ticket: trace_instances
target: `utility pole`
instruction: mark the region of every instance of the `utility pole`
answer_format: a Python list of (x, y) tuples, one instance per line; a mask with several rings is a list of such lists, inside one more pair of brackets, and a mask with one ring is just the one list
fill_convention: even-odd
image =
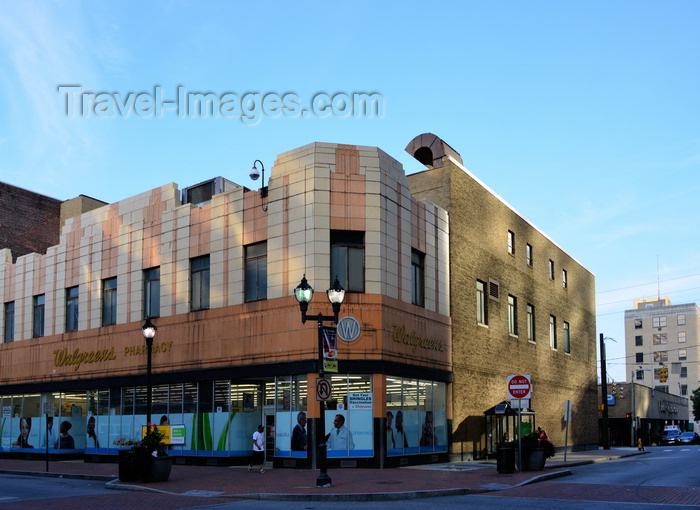
[(601, 333), (599, 337), (600, 341), (601, 363), (601, 388), (603, 412), (602, 419), (602, 437), (603, 447), (606, 451), (610, 449), (610, 444), (608, 420), (607, 384), (606, 356), (605, 351), (604, 335)]

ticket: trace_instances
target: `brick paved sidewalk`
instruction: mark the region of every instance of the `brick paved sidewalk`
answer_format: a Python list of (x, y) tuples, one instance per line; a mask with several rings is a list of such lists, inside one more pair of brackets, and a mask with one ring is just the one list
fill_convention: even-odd
[(59, 476), (89, 478), (105, 481), (110, 488), (125, 490), (149, 490), (181, 495), (196, 495), (214, 497), (240, 497), (260, 499), (396, 499), (484, 492), (519, 486), (570, 473), (567, 467), (579, 464), (611, 459), (641, 453), (631, 449), (617, 449), (569, 453), (565, 464), (562, 453), (548, 460), (544, 471), (507, 474), (498, 473), (495, 463), (466, 462), (387, 469), (329, 469), (328, 473), (332, 480), (332, 488), (316, 488), (317, 470), (280, 469), (268, 469), (266, 473), (248, 472), (246, 467), (220, 467), (173, 465), (170, 478), (167, 482), (147, 483), (126, 483), (118, 481), (118, 464), (85, 463), (78, 461), (50, 462), (47, 473), (45, 461), (0, 459), (0, 473), (19, 473), (40, 476)]

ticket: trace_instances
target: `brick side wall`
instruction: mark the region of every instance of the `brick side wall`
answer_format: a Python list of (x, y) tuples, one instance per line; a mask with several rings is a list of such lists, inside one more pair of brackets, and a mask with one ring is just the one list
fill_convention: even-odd
[[(545, 429), (556, 445), (564, 445), (564, 423), (562, 419), (566, 400), (572, 400), (574, 415), (569, 431), (569, 444), (597, 443), (595, 309), (593, 275), (455, 163), (448, 161), (445, 166), (408, 176), (413, 196), (429, 198), (450, 213), (451, 300), (454, 382), (453, 450), (479, 455), (485, 447), (486, 437), (484, 411), (508, 398), (506, 384), (508, 374), (531, 374), (533, 388), (531, 406), (536, 412), (536, 425)], [(476, 278), (489, 283), (490, 278), (499, 284), (500, 301), (488, 300), (488, 328), (476, 323)], [(517, 337), (508, 334), (508, 294), (517, 297)], [(535, 306), (536, 328), (535, 343), (527, 340), (526, 307), (528, 303)], [(549, 339), (549, 315), (557, 317), (558, 350), (551, 349)], [(563, 321), (571, 325), (571, 354), (565, 354), (563, 343)], [(515, 255), (507, 254), (507, 230), (515, 232)], [(525, 252), (526, 242), (534, 247), (534, 265), (526, 265)], [(548, 262), (551, 258), (555, 263), (555, 280), (549, 280)], [(569, 285), (566, 290), (562, 284), (561, 269), (567, 269)]]
[(13, 263), (20, 256), (30, 253), (46, 253), (47, 248), (58, 243), (60, 232), (60, 211), (62, 201), (0, 182), (0, 248), (11, 248)]

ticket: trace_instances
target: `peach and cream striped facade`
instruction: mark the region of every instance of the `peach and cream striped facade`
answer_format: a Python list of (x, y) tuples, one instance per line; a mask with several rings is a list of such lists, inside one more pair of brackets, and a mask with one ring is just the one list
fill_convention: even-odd
[[(293, 291), (303, 275), (319, 292), (330, 285), (330, 234), (332, 230), (364, 231), (364, 293), (348, 293), (340, 314), (356, 317), (363, 329), (359, 339), (351, 343), (339, 343), (340, 370), (346, 360), (360, 365), (368, 360), (438, 372), (448, 381), (451, 368), (451, 334), (449, 280), (449, 232), (447, 212), (429, 201), (413, 199), (401, 164), (375, 147), (315, 143), (279, 155), (271, 172), (268, 197), (228, 181), (226, 189), (203, 204), (181, 203), (181, 191), (172, 183), (67, 219), (62, 228), (59, 244), (40, 254), (23, 255), (13, 264), (9, 250), (0, 250), (0, 293), (4, 303), (15, 302), (15, 341), (0, 345), (0, 387), (41, 391), (60, 389), (62, 382), (85, 381), (85, 388), (107, 383), (111, 377), (143, 377), (145, 358), (140, 328), (144, 318), (144, 269), (160, 267), (160, 313), (153, 362), (154, 375), (186, 373), (252, 367), (263, 377), (268, 367), (317, 358), (316, 336), (301, 322)], [(267, 300), (244, 302), (244, 255), (247, 244), (267, 242)], [(205, 310), (190, 311), (190, 259), (204, 255), (210, 256), (210, 308)], [(425, 253), (425, 306), (411, 305), (411, 249)], [(102, 286), (105, 278), (117, 278), (117, 319), (114, 325), (102, 326)], [(79, 330), (66, 332), (66, 289), (79, 286)], [(45, 295), (45, 336), (32, 338), (33, 296)], [(384, 416), (381, 392), (385, 384), (383, 374), (373, 374), (375, 397), (374, 417)], [(417, 346), (396, 339), (396, 326), (426, 341)], [(309, 307), (309, 313), (328, 312), (330, 307), (321, 291)], [(310, 418), (318, 414), (318, 408), (309, 407)]]

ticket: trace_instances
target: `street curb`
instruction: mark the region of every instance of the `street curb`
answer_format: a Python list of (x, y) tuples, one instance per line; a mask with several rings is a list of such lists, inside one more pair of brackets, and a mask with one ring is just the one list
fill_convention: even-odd
[(377, 493), (354, 493), (326, 494), (280, 494), (270, 493), (227, 495), (225, 496), (251, 500), (278, 501), (303, 501), (346, 502), (391, 501), (396, 501), (460, 495), (477, 494), (481, 493), (492, 492), (497, 489), (442, 489), (405, 492)]
[[(531, 478), (520, 483), (514, 486), (518, 487), (536, 483), (552, 479), (568, 476), (574, 474), (569, 470), (563, 470), (555, 472), (539, 475)], [(582, 465), (586, 463), (581, 463)]]
[(62, 478), (77, 479), (110, 482), (115, 480), (115, 476), (101, 475), (69, 474), (64, 473), (44, 472), (30, 471), (8, 470), (0, 469), (0, 474), (11, 474), (25, 476), (45, 477), (54, 478)]

